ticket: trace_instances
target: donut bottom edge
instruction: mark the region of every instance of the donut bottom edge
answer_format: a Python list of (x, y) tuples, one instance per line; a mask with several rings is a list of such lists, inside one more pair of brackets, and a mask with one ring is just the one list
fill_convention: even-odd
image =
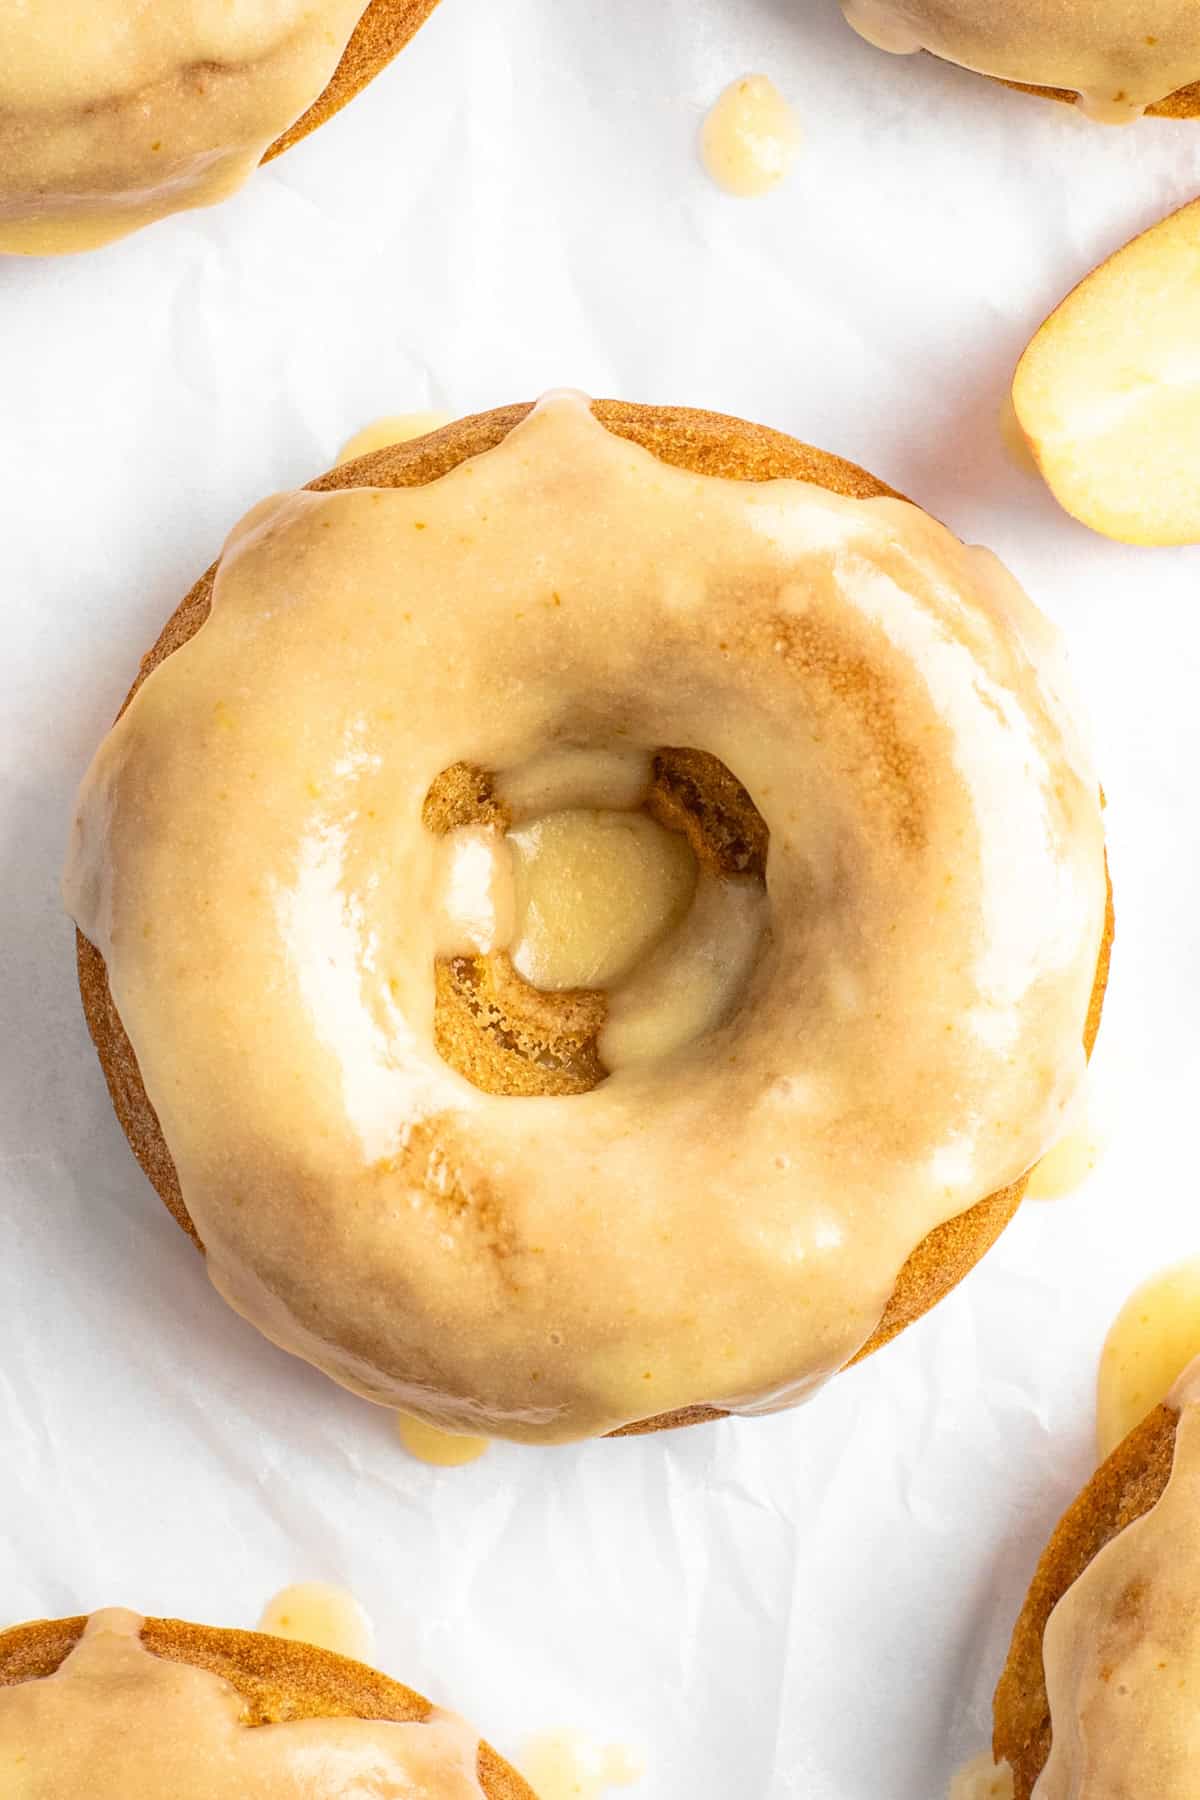
[[(1200, 119), (1200, 80), (1187, 85), (1148, 107), (1145, 116), (1181, 120)], [(1073, 91), (1010, 81), (999, 77), (986, 77), (1011, 89), (1072, 106), (1077, 106), (1078, 97)]]

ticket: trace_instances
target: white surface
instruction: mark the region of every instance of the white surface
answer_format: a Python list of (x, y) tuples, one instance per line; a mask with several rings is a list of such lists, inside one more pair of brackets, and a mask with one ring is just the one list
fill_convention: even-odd
[[(348, 1584), (375, 1616), (382, 1665), (470, 1714), (507, 1749), (530, 1731), (572, 1724), (645, 1753), (647, 1800), (938, 1800), (954, 1764), (983, 1743), (991, 1688), (1034, 1555), (1090, 1463), (1092, 1379), (1103, 1330), (1137, 1277), (1200, 1246), (1193, 1201), (1200, 980), (1200, 552), (1126, 552), (1078, 529), (1006, 458), (995, 424), (1013, 359), (1044, 312), (1095, 260), (1200, 188), (1200, 128), (1148, 122), (1119, 133), (924, 60), (894, 61), (856, 42), (828, 0), (450, 0), (370, 93), (218, 211), (174, 220), (84, 260), (0, 264), (0, 760), (3, 1252), (0, 1256), (0, 1613), (10, 1620), (113, 1603), (243, 1625), (284, 1581), (318, 1576)], [(1003, 557), (1070, 637), (1108, 794), (1120, 937), (1105, 1032), (1115, 1140), (1106, 1162), (1076, 1199), (1025, 1211), (981, 1270), (929, 1319), (802, 1413), (543, 1454), (502, 1446), (472, 1468), (439, 1474), (406, 1460), (386, 1420), (265, 1344), (224, 1308), (126, 1152), (83, 1029), (56, 883), (73, 789), (143, 650), (242, 509), (328, 466), (341, 440), (376, 415), (422, 406), (472, 411), (556, 385), (740, 412), (855, 458)], [(732, 76), (768, 71), (800, 109), (807, 146), (787, 187), (760, 202), (726, 199), (700, 173), (694, 144), (703, 109)]]

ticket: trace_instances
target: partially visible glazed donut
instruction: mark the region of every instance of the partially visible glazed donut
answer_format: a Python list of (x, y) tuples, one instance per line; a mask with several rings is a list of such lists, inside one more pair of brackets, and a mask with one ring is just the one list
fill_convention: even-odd
[[(1200, 1638), (1190, 1623), (1200, 1615), (1200, 1533), (1195, 1524), (1200, 1380), (1195, 1369), (1167, 1402), (1155, 1408), (1104, 1462), (1060, 1521), (1042, 1555), (1017, 1622), (994, 1702), (994, 1756), (1013, 1768), (1015, 1800), (1056, 1800), (1086, 1793), (1090, 1800), (1108, 1800), (1114, 1794), (1153, 1794), (1156, 1800), (1184, 1800), (1195, 1791), (1190, 1779), (1180, 1786), (1177, 1762), (1168, 1774), (1156, 1758), (1156, 1735), (1178, 1744), (1171, 1709), (1179, 1708), (1193, 1742), (1200, 1733), (1200, 1703), (1184, 1672), (1200, 1661)], [(1072, 1747), (1082, 1743), (1096, 1786), (1076, 1787)], [(1172, 1522), (1165, 1509), (1169, 1488), (1178, 1490), (1173, 1505), (1182, 1522)], [(1050, 1768), (1057, 1712), (1061, 1762)], [(1048, 1663), (1058, 1671), (1053, 1706)], [(1125, 1735), (1122, 1711), (1128, 1716), (1133, 1743)], [(1185, 1415), (1190, 1421), (1186, 1445), (1181, 1430)]]
[[(603, 997), (543, 992), (520, 981), (502, 956), (452, 956), (439, 961), (436, 997), (431, 990), (441, 1059), (485, 1094), (507, 1097), (508, 1117), (539, 1132), (541, 1112), (520, 1113), (521, 1107), (545, 1108), (556, 1095), (567, 1108), (603, 1089), (603, 1069), (588, 1061), (603, 1042)], [(859, 469), (772, 432), (711, 414), (601, 402), (593, 413), (611, 435), (684, 472), (748, 483), (791, 480), (849, 502), (854, 531), (861, 525), (857, 502), (889, 501), (889, 490)], [(743, 885), (771, 877), (770, 844), (754, 799), (729, 767), (702, 747), (657, 752), (644, 805), (666, 828), (686, 833), (703, 876)], [(193, 1217), (171, 1148), (144, 1084), (124, 1007), (115, 998), (105, 957), (88, 936), (85, 914), (94, 906), (77, 874), (69, 884), (80, 923), (79, 970), (84, 1007), (119, 1119), (143, 1168), (177, 1221), (211, 1252), (211, 1233)], [(869, 1354), (935, 1303), (988, 1248), (1018, 1206), (1027, 1172), (1018, 1166), (1011, 1179), (917, 1230), (897, 1258), (876, 1309), (840, 1361)], [(433, 1375), (398, 1389), (352, 1371), (340, 1358), (332, 1373), (361, 1392), (427, 1414), (440, 1424), (520, 1436), (573, 1436), (600, 1429), (645, 1430), (718, 1416), (728, 1407), (704, 1392), (634, 1410), (626, 1398), (615, 1408), (580, 1401), (581, 1412), (536, 1420), (514, 1414), (462, 1384), (440, 1386)], [(483, 459), (530, 417), (528, 407), (482, 415), (335, 470), (313, 485), (316, 492), (423, 488), (465, 465), (468, 479), (484, 469)], [(1112, 935), (1096, 791), (1072, 773), (1067, 780), (1089, 847), (1080, 866), (1089, 895), (1085, 980), (1074, 979), (1076, 1055), (1092, 1046), (1099, 1020)], [(485, 772), (451, 758), (426, 797), (425, 824), (435, 833), (503, 830), (500, 802)], [(125, 708), (174, 653), (191, 642), (209, 615), (215, 571), (210, 571), (186, 598), (145, 660)], [(1022, 646), (1012, 670), (1024, 669), (1040, 627), (1031, 608), (1005, 584), (1001, 631), (1020, 630)], [(842, 696), (837, 705), (853, 708), (868, 674), (847, 657), (841, 666), (822, 661), (822, 691)], [(924, 534), (960, 569), (955, 541), (914, 510), (900, 506), (896, 529)], [(903, 810), (903, 787), (881, 762), (870, 779), (885, 785), (878, 805)], [(421, 1143), (432, 1170), (449, 1166), (441, 1159), (464, 1153), (450, 1138)], [(509, 1226), (506, 1200), (498, 1194), (477, 1222), (502, 1234)], [(233, 541), (254, 544), (257, 530), (272, 531), (269, 508), (254, 516)], [(572, 1327), (569, 1313), (549, 1323), (549, 1361)], [(456, 1215), (474, 1218), (475, 1202), (450, 1180)], [(299, 1349), (286, 1323), (258, 1315), (269, 1334)], [(653, 475), (656, 464), (642, 455), (635, 468), (645, 482), (669, 479)], [(991, 564), (970, 564), (982, 580), (997, 580)], [(302, 1353), (330, 1368), (323, 1352), (306, 1343)], [(530, 468), (538, 469), (536, 440), (525, 435), (530, 447)], [(804, 1332), (798, 1321), (796, 1361), (802, 1364)], [(730, 1348), (733, 1356), (752, 1355), (754, 1342)], [(527, 1155), (554, 1157), (531, 1139)], [(684, 1268), (697, 1246), (680, 1246)], [(427, 530), (427, 518), (413, 514), (418, 533)], [(506, 1249), (498, 1266), (512, 1267)], [(623, 1189), (612, 1189), (617, 1208)]]
[(20, 7), (0, 18), (0, 254), (46, 254), (95, 248), (170, 213), (220, 200), (240, 186), (259, 160), (269, 161), (335, 114), (386, 66), (432, 12), (437, 0), (286, 0), (283, 6), (248, 0), (220, 6), (209, 0), (162, 0), (134, 12), (113, 0)]
[(921, 49), (1021, 90), (1077, 105), (1097, 120), (1118, 124), (1144, 113), (1178, 119), (1200, 117), (1200, 21), (1191, 0), (1015, 0), (998, 6), (991, 0), (841, 0), (847, 19), (870, 43), (904, 55)]
[[(31, 1622), (0, 1632), (0, 1761), (23, 1749), (35, 1785), (19, 1790), (31, 1800), (179, 1800), (181, 1771), (193, 1772), (202, 1792), (205, 1758), (218, 1749), (207, 1727), (216, 1721), (236, 1755), (243, 1732), (267, 1734), (255, 1742), (248, 1800), (338, 1800), (355, 1777), (379, 1779), (381, 1758), (404, 1757), (411, 1737), (426, 1779), (435, 1774), (430, 1800), (535, 1800), (526, 1783), (493, 1749), (417, 1693), (363, 1664), (308, 1645), (254, 1632), (221, 1629), (170, 1619), (146, 1618), (114, 1610), (106, 1614)], [(137, 1742), (123, 1767), (101, 1767), (93, 1754), (71, 1766), (74, 1746), (127, 1740), (140, 1723), (153, 1735), (142, 1766)], [(340, 1757), (340, 1775), (320, 1780), (318, 1751)], [(57, 1758), (52, 1774), (68, 1784), (50, 1786), (52, 1754)], [(304, 1763), (293, 1760), (293, 1741), (304, 1751)], [(435, 1784), (440, 1761), (445, 1785)], [(94, 1660), (81, 1668), (80, 1651)], [(429, 1747), (421, 1737), (432, 1726)]]

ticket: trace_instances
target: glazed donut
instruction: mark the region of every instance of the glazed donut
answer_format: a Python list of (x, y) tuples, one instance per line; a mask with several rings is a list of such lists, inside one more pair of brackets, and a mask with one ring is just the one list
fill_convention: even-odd
[(267, 1334), (357, 1392), (452, 1430), (546, 1442), (787, 1405), (918, 1317), (969, 1270), (1017, 1208), (1029, 1168), (1060, 1129), (1098, 1025), (1111, 933), (1099, 793), (1063, 696), (1056, 636), (999, 566), (850, 464), (734, 419), (559, 396), (475, 418), (350, 464), (252, 512), (167, 625), (83, 784), (66, 877), (85, 1010), (121, 1125), (158, 1194), (202, 1246), (219, 1291)]
[(901, 55), (923, 50), (1017, 88), (1078, 105), (1096, 120), (1119, 124), (1144, 113), (1176, 118), (1200, 117), (1200, 14), (1192, 0), (1003, 0), (841, 0), (846, 19), (868, 42)]
[(418, 1792), (440, 1800), (535, 1800), (522, 1778), (454, 1715), (441, 1713), (420, 1695), (364, 1665), (316, 1648), (259, 1633), (218, 1629), (111, 1609), (91, 1616), (34, 1622), (0, 1633), (0, 1768), (23, 1765), (22, 1800), (339, 1800), (349, 1792)]
[(1040, 1561), (1015, 1629), (994, 1705), (994, 1755), (1013, 1769), (1015, 1800), (1115, 1799), (1137, 1794), (1160, 1800), (1192, 1800), (1200, 1729), (1200, 1534), (1196, 1504), (1200, 1494), (1200, 1366), (1197, 1362), (1181, 1379), (1170, 1397), (1120, 1444), (1065, 1514)]
[(33, 4), (0, 10), (0, 253), (46, 254), (95, 248), (170, 213), (219, 201), (240, 187), (258, 162), (272, 159), (338, 111), (390, 61), (432, 11), (437, 0), (369, 0), (300, 0), (163, 0), (131, 10), (124, 0), (33, 0)]

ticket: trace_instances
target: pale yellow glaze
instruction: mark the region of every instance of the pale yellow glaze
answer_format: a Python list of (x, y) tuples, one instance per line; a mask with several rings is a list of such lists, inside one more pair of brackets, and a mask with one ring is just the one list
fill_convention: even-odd
[(1091, 1067), (1080, 1090), (1063, 1134), (1046, 1152), (1032, 1173), (1026, 1192), (1027, 1199), (1038, 1201), (1056, 1200), (1072, 1194), (1086, 1182), (1106, 1152), (1111, 1120), (1104, 1103), (1092, 1087), (1096, 1076)]
[(162, 0), (132, 6), (128, 0), (24, 0), (0, 7), (0, 252), (45, 254), (94, 248), (169, 213), (222, 200), (243, 183), (270, 144), (324, 91), (365, 5), (365, 0)]
[(424, 1723), (367, 1722), (356, 1718), (307, 1719), (250, 1727), (242, 1722), (243, 1702), (233, 1687), (213, 1673), (151, 1655), (140, 1643), (141, 1618), (115, 1608), (93, 1615), (82, 1638), (53, 1676), (0, 1689), (0, 1785), (6, 1800), (343, 1800), (354, 1793), (376, 1800), (483, 1800), (477, 1774), (478, 1740), (460, 1720), (435, 1711)]
[(644, 749), (611, 743), (594, 743), (584, 746), (568, 742), (552, 744), (515, 768), (497, 772), (495, 794), (516, 826), (565, 808), (634, 810), (644, 805), (653, 780), (653, 756)]
[(1194, 1258), (1161, 1271), (1139, 1286), (1119, 1313), (1106, 1338), (1100, 1362), (1097, 1395), (1097, 1442), (1099, 1458), (1102, 1462), (1140, 1421), (1167, 1397), (1184, 1370), (1200, 1355), (1200, 1258)]
[(1181, 1408), (1171, 1480), (1158, 1505), (1106, 1545), (1055, 1607), (1045, 1631), (1044, 1654), (1052, 1727), (1052, 1751), (1033, 1792), (1038, 1800), (1194, 1800), (1200, 1747), (1200, 1365), (1194, 1365), (1171, 1394), (1172, 1404)]
[(340, 449), (336, 458), (336, 467), (393, 444), (408, 441), (428, 434), (450, 423), (453, 415), (437, 411), (416, 411), (402, 414), (384, 416), (368, 425), (349, 439)]
[[(99, 947), (218, 1289), (268, 1335), (369, 1397), (457, 1430), (546, 1441), (578, 1438), (687, 1403), (759, 1411), (797, 1401), (845, 1363), (877, 1325), (904, 1260), (931, 1227), (1019, 1176), (1058, 1133), (1085, 1066), (1081, 1042), (1103, 926), (1106, 891), (1098, 788), (1063, 696), (1056, 638), (1000, 566), (900, 500), (852, 501), (800, 482), (732, 483), (678, 471), (603, 429), (577, 396), (546, 401), (498, 447), (424, 488), (290, 494), (256, 511), (225, 546), (208, 623), (146, 682), (98, 753), (81, 793), (65, 892), (83, 933)], [(629, 1062), (584, 1096), (509, 1099), (477, 1090), (440, 1060), (432, 1038), (439, 842), (421, 822), (429, 785), (452, 765), (545, 774), (547, 750), (619, 745), (646, 755), (665, 744), (711, 752), (743, 782), (771, 832), (765, 897), (749, 934), (756, 948), (718, 1022), (670, 1053)]]
[(597, 1043), (602, 1064), (610, 1071), (666, 1059), (715, 1029), (735, 1008), (739, 995), (746, 989), (767, 928), (769, 909), (764, 886), (754, 878), (720, 879), (704, 872), (698, 880), (692, 903), (674, 931), (637, 965), (628, 979), (608, 993), (607, 1017)]
[(516, 896), (514, 937), (509, 952), (513, 965), (526, 980), (544, 990), (613, 987), (668, 935), (689, 908), (696, 885), (696, 862), (683, 835), (665, 830), (644, 813), (572, 808), (552, 812), (514, 828), (507, 837), (513, 853)]
[(1095, 1168), (1102, 1153), (1102, 1144), (1089, 1122), (1065, 1135), (1048, 1150), (1032, 1174), (1025, 1196), (1032, 1200), (1050, 1200), (1062, 1198), (1076, 1191), (1088, 1178)]
[(308, 1582), (289, 1585), (273, 1596), (264, 1609), (257, 1628), (263, 1632), (312, 1645), (360, 1661), (369, 1660), (373, 1644), (373, 1630), (368, 1614), (352, 1593), (336, 1585), (322, 1582)]
[(480, 1459), (490, 1447), (488, 1438), (442, 1431), (418, 1417), (398, 1412), (396, 1420), (398, 1435), (403, 1446), (415, 1459), (435, 1467), (455, 1467), (466, 1466)]
[(484, 826), (466, 826), (446, 834), (437, 847), (434, 880), (435, 949), (439, 956), (485, 954), (511, 946), (518, 918), (514, 861), (500, 832)]
[(727, 192), (739, 197), (757, 197), (779, 185), (788, 175), (801, 145), (800, 129), (792, 108), (767, 76), (753, 73), (731, 83), (721, 94), (705, 118), (701, 134), (701, 152), (704, 165), (713, 180)]
[(521, 1770), (540, 1800), (602, 1800), (614, 1789), (631, 1787), (640, 1781), (644, 1771), (640, 1759), (620, 1744), (598, 1745), (574, 1730), (541, 1733), (525, 1745), (520, 1761)]
[(1012, 1771), (1007, 1763), (996, 1764), (991, 1753), (985, 1751), (958, 1770), (951, 1781), (948, 1800), (1013, 1800), (1014, 1786)]
[(1123, 122), (1200, 78), (1200, 10), (1193, 0), (841, 0), (847, 20), (865, 39), (881, 48), (905, 55), (923, 49), (980, 73), (1026, 85), (1075, 91), (1088, 115), (1105, 122)]

